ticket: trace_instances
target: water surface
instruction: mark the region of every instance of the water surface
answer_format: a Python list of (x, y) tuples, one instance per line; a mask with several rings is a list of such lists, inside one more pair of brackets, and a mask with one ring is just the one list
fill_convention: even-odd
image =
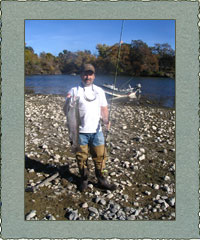
[[(133, 87), (139, 83), (142, 85), (141, 91), (142, 91), (141, 95), (147, 98), (152, 99), (156, 101), (160, 104), (165, 107), (170, 107), (175, 108), (175, 83), (174, 79), (169, 78), (151, 77), (137, 77), (121, 76), (117, 76), (116, 87), (127, 87), (129, 83)], [(26, 76), (25, 81), (25, 85), (26, 89), (31, 90), (37, 94), (51, 94), (66, 95), (69, 89), (79, 84), (81, 80), (79, 75), (74, 76), (72, 75), (35, 75), (33, 76)], [(111, 84), (114, 83), (114, 76), (106, 75), (97, 75), (94, 82), (98, 85), (103, 85), (101, 84), (107, 83)]]

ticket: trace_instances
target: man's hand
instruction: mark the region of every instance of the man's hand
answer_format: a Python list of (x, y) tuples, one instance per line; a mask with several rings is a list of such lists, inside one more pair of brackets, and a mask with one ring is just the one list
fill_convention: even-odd
[(107, 120), (103, 120), (103, 123), (106, 129), (106, 131), (109, 131), (110, 130), (111, 122)]
[(110, 122), (108, 119), (109, 119), (108, 107), (106, 105), (105, 107), (101, 107), (101, 114), (103, 122), (104, 125), (107, 131), (109, 131), (111, 123)]

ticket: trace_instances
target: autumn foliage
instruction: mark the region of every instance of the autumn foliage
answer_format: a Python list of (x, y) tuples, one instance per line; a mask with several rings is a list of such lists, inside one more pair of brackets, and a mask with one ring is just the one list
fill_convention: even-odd
[(175, 73), (175, 53), (169, 44), (155, 44), (154, 47), (149, 47), (147, 44), (140, 40), (133, 40), (130, 44), (122, 43), (120, 48), (118, 43), (111, 46), (104, 44), (97, 44), (96, 48), (98, 53), (97, 55), (93, 55), (89, 50), (73, 52), (64, 50), (56, 56), (54, 56), (50, 53), (43, 52), (38, 56), (31, 47), (25, 47), (25, 75), (42, 74), (70, 74), (74, 73), (79, 74), (82, 63), (92, 63), (95, 67), (98, 74), (115, 74), (116, 70), (117, 61), (120, 49), (120, 55), (117, 71), (119, 75), (142, 76), (167, 76), (174, 77)]

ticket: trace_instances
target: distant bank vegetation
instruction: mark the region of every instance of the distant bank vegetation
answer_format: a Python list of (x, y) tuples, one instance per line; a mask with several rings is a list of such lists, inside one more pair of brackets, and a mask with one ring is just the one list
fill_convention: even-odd
[[(104, 44), (97, 44), (96, 48), (99, 54), (94, 55), (88, 50), (83, 51), (71, 52), (67, 50), (64, 50), (56, 56), (49, 53), (42, 52), (39, 56), (35, 53), (32, 47), (28, 46), (25, 47), (25, 75), (46, 74), (79, 74), (82, 63), (91, 63), (95, 66), (97, 74), (114, 74), (116, 70), (116, 66), (119, 46), (119, 44), (115, 44), (111, 46)], [(140, 40), (133, 40), (130, 44), (122, 43), (118, 68), (118, 75), (141, 76), (146, 76), (175, 77), (175, 52), (169, 44), (156, 44), (151, 48), (147, 44)]]

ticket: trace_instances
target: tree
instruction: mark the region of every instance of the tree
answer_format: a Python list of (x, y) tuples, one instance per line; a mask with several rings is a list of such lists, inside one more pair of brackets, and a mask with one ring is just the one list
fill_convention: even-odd
[(132, 74), (135, 75), (150, 75), (154, 73), (158, 70), (158, 63), (157, 58), (154, 57), (151, 50), (150, 49), (147, 44), (140, 40), (135, 40), (131, 42), (131, 46), (130, 53), (132, 68)]
[(38, 74), (42, 73), (39, 71), (41, 70), (40, 67), (40, 61), (37, 55), (36, 53), (35, 55), (33, 48), (29, 47), (25, 47), (25, 74), (28, 75)]
[(152, 46), (152, 52), (156, 55), (159, 62), (159, 70), (160, 72), (164, 72), (173, 73), (174, 75), (175, 69), (175, 52), (171, 47), (169, 44), (165, 43), (166, 44), (161, 44), (157, 43), (153, 48)]
[(42, 52), (40, 55), (41, 72), (43, 74), (57, 74), (61, 73), (59, 67), (58, 59), (50, 53), (48, 53)]

